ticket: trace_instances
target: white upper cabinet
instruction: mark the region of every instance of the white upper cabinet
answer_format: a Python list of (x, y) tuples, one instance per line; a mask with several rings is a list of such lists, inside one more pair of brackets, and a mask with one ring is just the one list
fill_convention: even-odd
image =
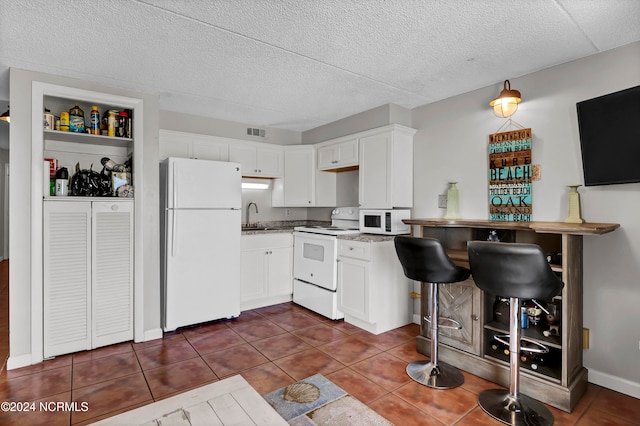
[(323, 170), (333, 170), (358, 166), (358, 137), (348, 137), (317, 144), (318, 169)]
[(276, 178), (282, 176), (283, 162), (283, 154), (281, 146), (268, 147), (269, 144), (251, 143), (238, 143), (229, 144), (229, 161), (241, 163), (242, 167), (242, 173), (243, 177), (261, 177)]
[(169, 157), (192, 158), (219, 161), (228, 161), (229, 144), (227, 139), (220, 137), (165, 130), (160, 130), (159, 135), (159, 159), (163, 160)]
[(397, 125), (391, 125), (368, 132), (364, 132), (359, 139), (359, 203), (361, 208), (413, 208), (413, 136), (416, 130)]
[(219, 161), (228, 161), (228, 156), (229, 144), (220, 138), (202, 135), (195, 135), (192, 139), (192, 158)]
[(274, 181), (272, 196), (272, 207), (336, 207), (336, 173), (321, 171), (315, 167), (316, 161), (316, 151), (313, 145), (299, 145), (297, 146), (284, 146), (284, 170), (283, 177)]

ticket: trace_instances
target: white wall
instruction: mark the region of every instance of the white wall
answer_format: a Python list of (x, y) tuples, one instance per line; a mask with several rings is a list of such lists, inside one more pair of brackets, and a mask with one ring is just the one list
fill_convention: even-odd
[(273, 128), (260, 128), (265, 130), (265, 137), (253, 136), (247, 136), (247, 127), (256, 128), (256, 126), (250, 124), (233, 122), (218, 119), (162, 110), (160, 113), (160, 129), (217, 136), (235, 139), (283, 145), (300, 144), (301, 134), (293, 131)]
[[(252, 206), (250, 212), (250, 219), (252, 223), (261, 222), (282, 221), (307, 220), (307, 208), (292, 208), (272, 207), (272, 184), (268, 190), (246, 189), (242, 189), (242, 223), (246, 223), (247, 204), (253, 201), (258, 205), (258, 213), (255, 212), (255, 207)], [(287, 210), (290, 215), (287, 215)]]
[[(7, 259), (9, 254), (8, 251), (8, 229), (5, 229), (5, 215), (5, 209), (8, 210), (8, 206), (5, 206), (5, 166), (9, 161), (9, 138), (10, 124), (4, 121), (0, 121), (0, 258)], [(0, 101), (0, 114), (3, 114), (7, 109), (10, 104), (6, 101)]]
[[(640, 328), (637, 317), (640, 300), (640, 219), (640, 183), (608, 186), (581, 188), (583, 216), (587, 221), (619, 223), (621, 228), (607, 235), (584, 237), (584, 327), (591, 329), (591, 348), (584, 351), (584, 364), (589, 370), (590, 381), (640, 398)], [(634, 44), (510, 80), (512, 88), (521, 91), (523, 100), (513, 119), (533, 131), (533, 164), (541, 164), (541, 180), (533, 183), (533, 217), (535, 221), (563, 221), (567, 214), (567, 185), (583, 183), (580, 146), (575, 103), (640, 84), (640, 42)], [(415, 109), (412, 113), (412, 127), (419, 129), (414, 138), (414, 218), (442, 217), (446, 211), (437, 208), (437, 195), (446, 192), (447, 181), (459, 181), (461, 215), (466, 219), (488, 219), (488, 156), (487, 151), (488, 135), (497, 131), (505, 121), (492, 115), (488, 102), (497, 96), (503, 86), (501, 82), (492, 86)]]
[[(140, 145), (137, 141), (135, 162), (137, 173), (142, 174), (142, 181), (136, 184), (136, 224), (142, 224), (142, 229), (136, 229), (136, 235), (142, 235), (141, 257), (136, 259), (136, 265), (142, 264), (142, 294), (136, 293), (137, 301), (142, 297), (143, 310), (142, 324), (137, 320), (135, 327), (143, 331), (144, 336), (155, 336), (160, 333), (159, 238), (159, 216), (158, 109), (158, 96), (114, 88), (79, 80), (11, 68), (10, 73), (11, 122), (10, 143), (10, 164), (11, 168), (10, 193), (10, 243), (11, 263), (9, 280), (10, 290), (10, 357), (7, 365), (9, 369), (30, 364), (32, 360), (38, 361), (43, 355), (32, 353), (32, 309), (42, 309), (41, 305), (31, 294), (32, 281), (41, 280), (42, 265), (32, 264), (33, 251), (41, 250), (42, 235), (33, 235), (32, 229), (40, 227), (42, 222), (41, 211), (33, 202), (42, 194), (41, 181), (32, 180), (32, 175), (37, 173), (33, 167), (31, 147), (32, 141), (31, 105), (32, 83), (36, 81), (129, 97), (144, 100), (144, 139)], [(41, 169), (41, 160), (36, 165)]]

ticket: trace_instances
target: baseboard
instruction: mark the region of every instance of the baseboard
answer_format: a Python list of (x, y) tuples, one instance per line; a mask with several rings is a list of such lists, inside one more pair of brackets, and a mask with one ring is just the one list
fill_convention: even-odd
[(7, 370), (11, 370), (23, 367), (30, 366), (32, 363), (32, 359), (31, 354), (24, 354), (26, 355), (14, 356), (10, 356), (7, 361)]
[(640, 398), (640, 383), (633, 382), (629, 380), (598, 371), (588, 367), (588, 381), (594, 384), (619, 392), (636, 398)]
[(163, 332), (161, 328), (157, 328), (157, 329), (148, 330), (144, 332), (144, 340), (142, 341), (147, 341), (159, 339), (163, 338)]

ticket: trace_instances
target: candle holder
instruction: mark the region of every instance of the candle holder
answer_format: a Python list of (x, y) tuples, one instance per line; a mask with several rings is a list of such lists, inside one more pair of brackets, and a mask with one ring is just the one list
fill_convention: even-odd
[(580, 195), (577, 189), (582, 185), (569, 185), (570, 190), (568, 194), (568, 216), (565, 220), (565, 223), (583, 223), (584, 221), (581, 216), (581, 204)]
[(447, 192), (447, 209), (446, 214), (444, 218), (448, 220), (459, 219), (461, 218), (459, 211), (459, 196), (458, 189), (456, 186), (457, 182), (449, 182), (449, 188)]

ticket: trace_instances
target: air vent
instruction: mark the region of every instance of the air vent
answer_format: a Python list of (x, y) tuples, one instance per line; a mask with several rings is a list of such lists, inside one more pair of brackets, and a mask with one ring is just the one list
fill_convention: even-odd
[(266, 130), (264, 129), (252, 128), (247, 128), (247, 135), (252, 136), (265, 137), (266, 133)]

